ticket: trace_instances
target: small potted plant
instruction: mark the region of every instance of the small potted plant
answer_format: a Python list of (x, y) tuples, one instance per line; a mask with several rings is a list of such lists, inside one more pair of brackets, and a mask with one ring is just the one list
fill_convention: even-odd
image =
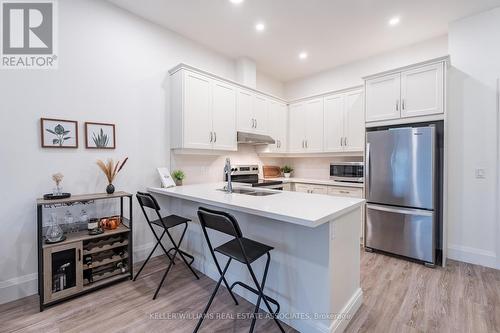
[(290, 177), (292, 172), (293, 172), (293, 168), (291, 167), (292, 166), (286, 165), (282, 167), (281, 170), (283, 173), (285, 177), (285, 178), (289, 178)]
[(183, 171), (181, 170), (174, 170), (172, 173), (172, 178), (174, 179), (175, 183), (177, 186), (181, 186), (185, 177), (185, 175)]

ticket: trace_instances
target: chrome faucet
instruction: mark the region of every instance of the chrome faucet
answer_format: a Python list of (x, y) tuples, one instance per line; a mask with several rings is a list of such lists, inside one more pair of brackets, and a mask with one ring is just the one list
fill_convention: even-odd
[(227, 176), (227, 184), (225, 188), (226, 192), (231, 193), (233, 192), (231, 177), (231, 172), (232, 170), (230, 158), (226, 158), (225, 166), (224, 168), (224, 172)]

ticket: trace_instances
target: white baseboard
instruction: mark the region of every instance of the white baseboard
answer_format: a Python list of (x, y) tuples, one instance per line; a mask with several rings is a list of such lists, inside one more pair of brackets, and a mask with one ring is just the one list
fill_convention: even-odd
[(339, 333), (344, 331), (358, 310), (361, 306), (363, 301), (363, 293), (361, 288), (358, 288), (351, 298), (348, 302), (340, 312), (340, 314), (345, 314), (348, 316), (345, 318), (337, 318), (332, 324), (329, 330), (330, 333)]
[(498, 262), (497, 257), (495, 252), (471, 247), (452, 244), (448, 244), (448, 250), (447, 257), (450, 259), (479, 265), (496, 269), (500, 269)]
[(33, 295), (38, 293), (38, 285), (37, 273), (33, 273), (18, 277), (17, 277), (4, 281), (0, 281), (0, 304), (8, 303), (9, 302), (29, 296)]
[[(156, 243), (157, 242), (151, 242), (149, 243), (143, 244), (139, 246), (134, 246), (133, 253), (134, 253), (134, 257), (133, 258), (135, 263), (140, 262), (145, 260)], [(158, 247), (152, 257), (154, 257), (163, 254), (160, 247)]]

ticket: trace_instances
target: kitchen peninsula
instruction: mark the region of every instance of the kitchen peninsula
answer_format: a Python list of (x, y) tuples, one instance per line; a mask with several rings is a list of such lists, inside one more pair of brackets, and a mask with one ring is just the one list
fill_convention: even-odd
[[(257, 190), (235, 187), (235, 194), (222, 191), (223, 183), (179, 186), (172, 188), (149, 188), (149, 192), (155, 196), (164, 210), (170, 214), (177, 214), (192, 219), (183, 248), (195, 257), (194, 265), (197, 269), (217, 281), (219, 276), (205, 241), (196, 213), (200, 206), (230, 212), (238, 221), (243, 233), (247, 237), (274, 247), (265, 293), (279, 302), (281, 306), (280, 319), (300, 332), (338, 332), (343, 330), (362, 302), (362, 292), (360, 286), (360, 262), (359, 231), (362, 215), (363, 199), (261, 189)], [(230, 283), (239, 280), (252, 285), (250, 276), (238, 263), (229, 268), (227, 276)], [(242, 288), (234, 288), (236, 293), (255, 304), (256, 296)], [(257, 275), (262, 276), (265, 261), (258, 260), (252, 265)], [(213, 234), (214, 243), (219, 244), (228, 240), (227, 236)], [(251, 195), (250, 192), (259, 192), (260, 195)]]

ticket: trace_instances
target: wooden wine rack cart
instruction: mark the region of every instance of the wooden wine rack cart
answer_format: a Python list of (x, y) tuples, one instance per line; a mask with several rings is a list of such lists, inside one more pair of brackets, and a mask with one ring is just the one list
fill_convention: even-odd
[[(77, 195), (66, 199), (56, 200), (37, 199), (38, 277), (38, 288), (40, 311), (47, 307), (83, 294), (129, 279), (133, 279), (133, 271), (132, 194), (124, 192), (117, 192), (110, 195), (103, 193), (95, 194)], [(46, 244), (43, 223), (43, 209), (92, 203), (99, 200), (108, 200), (110, 199), (120, 199), (120, 215), (122, 223), (115, 230), (105, 230), (103, 234), (91, 236), (86, 230), (66, 234), (66, 240), (55, 244)], [(63, 290), (54, 289), (55, 269), (63, 263), (68, 263), (68, 272), (63, 273), (66, 286)], [(91, 269), (98, 272), (93, 278), (92, 282), (84, 278), (87, 269)], [(92, 260), (92, 269), (83, 262), (86, 256), (96, 256), (97, 261)], [(124, 215), (124, 198), (128, 199), (129, 208), (127, 219)], [(122, 272), (120, 268), (112, 269), (119, 262), (126, 266), (126, 271)], [(112, 253), (110, 257), (99, 258), (100, 254)], [(122, 254), (117, 254), (113, 251), (118, 251)]]

